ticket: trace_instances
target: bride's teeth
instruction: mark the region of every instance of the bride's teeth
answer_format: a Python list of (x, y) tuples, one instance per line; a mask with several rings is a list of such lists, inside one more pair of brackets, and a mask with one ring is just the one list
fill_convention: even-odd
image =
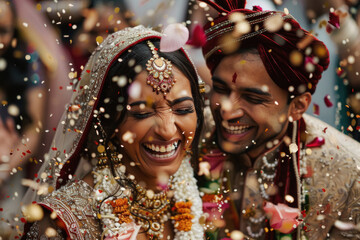
[(146, 147), (151, 150), (155, 152), (164, 153), (169, 153), (167, 154), (161, 154), (162, 157), (167, 156), (168, 156), (172, 155), (175, 151), (178, 145), (178, 142), (174, 142), (174, 143), (167, 145), (158, 145), (145, 143), (145, 147)]

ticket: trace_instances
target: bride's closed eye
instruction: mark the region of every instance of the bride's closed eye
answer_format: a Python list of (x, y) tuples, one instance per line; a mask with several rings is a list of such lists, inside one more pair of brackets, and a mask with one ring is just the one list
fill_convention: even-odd
[(189, 104), (188, 105), (182, 106), (177, 106), (172, 108), (173, 112), (178, 115), (187, 115), (185, 114), (193, 113), (194, 111), (194, 106)]
[(129, 111), (130, 116), (131, 116), (137, 119), (144, 119), (149, 117), (155, 114), (153, 113), (155, 112), (151, 112), (137, 111)]

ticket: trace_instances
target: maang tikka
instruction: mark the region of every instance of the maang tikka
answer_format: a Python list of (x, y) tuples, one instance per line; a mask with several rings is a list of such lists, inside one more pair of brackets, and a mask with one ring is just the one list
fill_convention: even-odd
[(175, 84), (176, 80), (173, 75), (172, 70), (172, 65), (170, 61), (159, 56), (156, 48), (151, 41), (147, 41), (147, 43), (152, 52), (153, 56), (148, 61), (146, 65), (147, 66), (147, 70), (149, 74), (147, 78), (147, 84), (153, 87), (153, 91), (155, 91), (158, 95), (161, 91), (165, 97), (172, 87)]

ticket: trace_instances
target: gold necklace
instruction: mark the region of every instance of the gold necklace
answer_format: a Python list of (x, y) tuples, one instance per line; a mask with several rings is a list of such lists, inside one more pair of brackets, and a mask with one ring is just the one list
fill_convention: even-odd
[(119, 219), (121, 223), (127, 223), (131, 221), (130, 214), (137, 224), (142, 226), (150, 240), (158, 240), (163, 238), (164, 226), (165, 222), (170, 219), (170, 200), (167, 195), (167, 191), (165, 190), (155, 194), (152, 190), (147, 190), (138, 184), (134, 183), (136, 184), (136, 196), (132, 194), (125, 198), (121, 198), (114, 200), (110, 202), (113, 208), (113, 212)]
[(137, 192), (136, 201), (132, 201), (132, 203), (130, 207), (130, 211), (135, 218), (136, 222), (141, 225), (144, 229), (148, 229), (146, 233), (149, 238), (155, 240), (163, 238), (164, 226), (164, 222), (168, 220), (170, 216), (169, 205), (170, 207), (170, 201), (167, 195), (167, 191), (163, 191), (159, 193), (153, 193), (153, 191), (145, 189), (138, 184), (136, 186)]
[[(150, 240), (159, 240), (164, 238), (164, 222), (171, 220), (174, 226), (175, 240), (190, 239), (189, 236), (199, 236), (199, 240), (203, 234), (202, 226), (197, 226), (193, 228), (193, 218), (199, 219), (199, 215), (197, 211), (195, 216), (192, 209), (193, 199), (197, 208), (201, 208), (201, 202), (200, 198), (193, 198), (192, 193), (197, 191), (196, 183), (193, 178), (193, 173), (188, 159), (184, 159), (178, 171), (172, 176), (170, 176), (166, 189), (158, 193), (146, 189), (136, 183), (133, 176), (127, 176), (126, 169), (121, 162), (122, 155), (117, 153), (112, 148), (110, 160), (115, 168), (118, 169), (118, 176), (113, 178), (108, 163), (108, 159), (105, 151), (101, 152), (97, 166), (93, 173), (97, 176), (95, 182), (95, 188), (99, 195), (96, 200), (100, 203), (105, 199), (104, 209), (100, 215), (105, 227), (105, 232), (109, 231), (109, 237), (126, 231), (127, 224), (133, 222), (142, 227), (145, 231)], [(107, 200), (106, 197), (119, 190), (114, 184), (118, 178), (134, 183), (136, 189), (122, 189), (120, 195), (114, 196)], [(185, 186), (192, 190), (177, 195), (177, 191), (181, 189), (186, 185), (182, 184), (184, 180), (190, 184)], [(174, 196), (170, 199), (168, 195), (169, 190), (174, 191)], [(112, 214), (108, 215), (106, 205), (110, 206)]]

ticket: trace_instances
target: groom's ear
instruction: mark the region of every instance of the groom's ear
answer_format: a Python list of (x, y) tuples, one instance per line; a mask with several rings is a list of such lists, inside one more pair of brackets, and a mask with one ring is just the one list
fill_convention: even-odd
[(294, 121), (300, 120), (302, 116), (306, 111), (310, 105), (312, 97), (312, 95), (308, 92), (306, 92), (302, 94), (298, 96), (297, 96), (291, 101), (290, 106), (290, 115)]

